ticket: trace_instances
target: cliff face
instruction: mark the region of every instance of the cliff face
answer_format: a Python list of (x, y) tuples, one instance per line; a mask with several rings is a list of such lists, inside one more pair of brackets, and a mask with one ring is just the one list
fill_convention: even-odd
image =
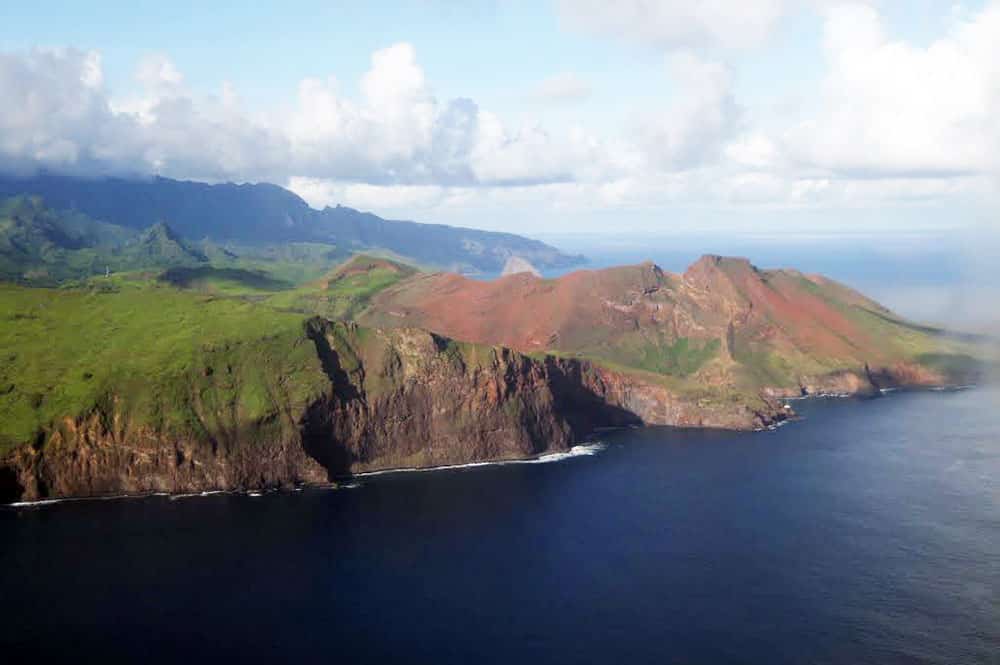
[(561, 360), (563, 370), (574, 376), (579, 372), (579, 382), (589, 394), (631, 416), (642, 424), (684, 427), (699, 427), (738, 430), (752, 430), (768, 428), (786, 419), (792, 413), (772, 396), (734, 393), (724, 397), (713, 391), (694, 393), (678, 391), (655, 377), (634, 372), (621, 372), (587, 362)]
[(762, 399), (755, 409), (714, 408), (696, 401), (679, 401), (661, 386), (573, 359), (534, 358), (503, 348), (458, 343), (417, 329), (376, 330), (312, 318), (305, 326), (304, 337), (315, 346), (315, 370), (325, 375), (325, 386), (300, 402), (274, 398), (274, 407), (253, 419), (241, 418), (237, 407), (216, 408), (209, 376), (191, 390), (199, 395), (195, 407), (201, 427), (188, 430), (135, 424), (115, 397), (82, 416), (66, 417), (0, 461), (0, 500), (7, 502), (57, 497), (266, 488), (325, 482), (357, 472), (523, 458), (567, 449), (597, 427), (647, 423), (748, 429), (767, 425), (785, 416), (778, 404)]
[(296, 436), (287, 436), (264, 442), (256, 441), (251, 432), (254, 426), (225, 440), (214, 440), (178, 433), (166, 433), (127, 424), (119, 414), (112, 414), (110, 420), (100, 412), (80, 418), (67, 418), (46, 438), (20, 448), (0, 464), (0, 502), (30, 501), (48, 498), (154, 493), (193, 493), (202, 491), (275, 487), (324, 482), (327, 477), (324, 469), (304, 451)]
[(560, 409), (545, 364), (503, 348), (462, 345), (417, 329), (363, 330), (364, 343), (352, 346), (349, 338), (358, 334), (359, 328), (313, 319), (308, 327), (331, 382), (331, 391), (312, 404), (301, 419), (302, 447), (323, 465), (331, 476), (386, 468), (435, 466), (479, 461), (523, 458), (555, 450), (564, 450), (587, 433), (574, 426), (573, 416)]
[(767, 396), (781, 398), (805, 396), (838, 395), (863, 396), (876, 396), (884, 389), (911, 388), (928, 387), (946, 385), (954, 381), (954, 377), (916, 363), (898, 362), (890, 365), (873, 368), (867, 365), (858, 370), (843, 370), (817, 376), (800, 377), (799, 385), (793, 388), (769, 388), (764, 391)]

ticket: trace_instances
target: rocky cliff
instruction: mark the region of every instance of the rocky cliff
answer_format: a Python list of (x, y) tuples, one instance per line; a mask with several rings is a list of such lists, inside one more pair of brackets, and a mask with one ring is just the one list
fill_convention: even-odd
[[(314, 362), (297, 365), (297, 375), (319, 374), (323, 381), (301, 376), (278, 377), (268, 385), (268, 406), (249, 419), (238, 405), (252, 398), (246, 385), (225, 377), (239, 376), (242, 368), (229, 366), (220, 372), (208, 366), (179, 382), (180, 400), (190, 404), (193, 426), (157, 425), (131, 415), (122, 396), (112, 394), (84, 414), (69, 414), (37, 434), (35, 440), (15, 448), (0, 462), (0, 500), (7, 502), (71, 496), (192, 492), (279, 487), (328, 482), (357, 472), (523, 458), (567, 449), (598, 427), (645, 423), (749, 429), (766, 426), (785, 417), (779, 404), (762, 396), (754, 405), (714, 405), (704, 400), (680, 400), (655, 382), (603, 369), (581, 360), (550, 357), (534, 358), (505, 348), (461, 343), (417, 329), (378, 330), (314, 318), (306, 322), (300, 339), (288, 343), (314, 347)], [(295, 399), (289, 381), (313, 387)], [(236, 390), (223, 401), (220, 392)]]

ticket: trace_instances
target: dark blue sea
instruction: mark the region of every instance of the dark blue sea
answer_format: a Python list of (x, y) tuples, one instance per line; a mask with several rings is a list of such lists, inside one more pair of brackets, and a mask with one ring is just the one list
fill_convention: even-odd
[(0, 509), (0, 653), (5, 663), (86, 662), (183, 663), (187, 662), (472, 663), (731, 663), (943, 663), (1000, 663), (1000, 392), (975, 388), (967, 391), (897, 393), (873, 400), (831, 399), (796, 403), (804, 419), (771, 432), (745, 434), (653, 428), (604, 433), (602, 450), (552, 463), (495, 466), (365, 477), (352, 489), (274, 494), (68, 502), (28, 509)]

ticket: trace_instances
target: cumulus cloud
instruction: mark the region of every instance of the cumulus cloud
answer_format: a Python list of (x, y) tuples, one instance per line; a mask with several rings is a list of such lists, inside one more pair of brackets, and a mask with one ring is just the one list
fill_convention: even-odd
[[(531, 210), (570, 215), (600, 210), (661, 210), (670, 206), (707, 205), (729, 209), (871, 205), (881, 202), (913, 206), (958, 197), (973, 198), (998, 188), (987, 174), (997, 173), (1000, 160), (1000, 2), (972, 14), (957, 14), (941, 38), (919, 47), (893, 38), (871, 5), (822, 3), (825, 64), (821, 87), (799, 94), (814, 101), (789, 110), (781, 125), (753, 123), (762, 114), (736, 97), (738, 68), (726, 63), (726, 52), (704, 46), (740, 47), (764, 38), (787, 3), (748, 2), (726, 16), (718, 3), (603, 3), (592, 0), (559, 6), (567, 22), (619, 11), (604, 18), (602, 31), (665, 46), (665, 67), (647, 82), (652, 92), (662, 85), (664, 102), (643, 96), (644, 107), (619, 129), (595, 135), (568, 115), (567, 122), (550, 127), (526, 117), (515, 123), (467, 98), (440, 99), (410, 44), (400, 43), (375, 52), (359, 84), (346, 87), (334, 77), (302, 79), (284, 106), (251, 113), (230, 84), (211, 94), (195, 93), (167, 55), (152, 54), (139, 61), (131, 94), (110, 95), (98, 52), (46, 50), (0, 55), (0, 170), (28, 173), (39, 169), (82, 174), (155, 174), (204, 180), (266, 180), (286, 184), (315, 206), (342, 203), (391, 215), (470, 221), (485, 210)], [(566, 72), (538, 83), (533, 98), (570, 101), (591, 94), (588, 83)], [(761, 11), (748, 18), (739, 11), (755, 7)], [(746, 20), (744, 34), (731, 25)], [(449, 215), (467, 210), (469, 219)]]
[(95, 53), (71, 50), (49, 51), (36, 50), (25, 55), (0, 54), (0, 86), (3, 102), (0, 106), (0, 156), (9, 171), (29, 172), (40, 167), (73, 171), (84, 171), (113, 161), (125, 169), (137, 168), (135, 137), (130, 123), (113, 113), (102, 90), (103, 78), (99, 56)]
[(729, 68), (721, 64), (704, 60), (688, 51), (668, 56), (667, 68), (677, 90), (673, 104), (662, 112), (645, 118), (639, 129), (639, 139), (651, 161), (661, 169), (674, 169), (689, 168), (717, 159), (726, 141), (733, 137), (739, 127), (741, 112), (734, 98), (732, 87), (732, 76)]
[(313, 207), (320, 208), (342, 204), (365, 210), (377, 209), (384, 213), (394, 211), (404, 214), (416, 210), (422, 210), (438, 206), (448, 197), (455, 194), (447, 188), (435, 185), (373, 185), (365, 183), (347, 183), (307, 177), (292, 177), (286, 186), (301, 197)]
[(802, 163), (823, 168), (844, 176), (867, 178), (888, 177), (947, 177), (979, 173), (997, 168), (1000, 142), (1000, 5), (994, 3), (976, 14), (955, 19), (947, 34), (923, 47), (890, 38), (875, 8), (859, 4), (830, 7), (825, 16), (824, 45), (828, 68), (816, 114), (793, 127), (784, 139), (791, 154)]
[(688, 0), (560, 0), (557, 4), (561, 19), (569, 27), (597, 34), (669, 48), (683, 47), (718, 46), (725, 48), (746, 48), (762, 43), (791, 3), (786, 0), (702, 0), (695, 2)]
[(359, 97), (342, 93), (336, 79), (305, 79), (299, 84), (296, 102), (289, 111), (264, 119), (244, 111), (232, 86), (224, 86), (219, 95), (197, 96), (186, 87), (183, 75), (163, 54), (145, 57), (136, 70), (137, 94), (112, 100), (104, 87), (99, 55), (70, 50), (0, 55), (0, 88), (6, 101), (0, 110), (0, 155), (7, 170), (31, 171), (40, 168), (77, 173), (149, 173), (208, 180), (285, 180), (291, 176), (363, 182), (378, 185), (502, 185), (560, 181), (574, 178), (572, 160), (586, 153), (591, 169), (596, 158), (576, 132), (553, 134), (536, 125), (509, 126), (468, 98), (440, 101), (433, 93), (411, 45), (402, 43), (375, 52), (361, 81)]

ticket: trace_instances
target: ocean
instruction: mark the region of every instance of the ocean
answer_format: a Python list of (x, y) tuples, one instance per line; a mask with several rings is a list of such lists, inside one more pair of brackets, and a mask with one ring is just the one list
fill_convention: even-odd
[(1000, 391), (981, 388), (949, 392), (897, 392), (874, 400), (820, 399), (795, 402), (802, 418), (775, 431), (748, 433), (650, 428), (602, 432), (589, 448), (532, 464), (511, 464), (359, 477), (346, 489), (245, 495), (77, 501), (0, 511), (0, 648), (6, 662), (117, 662), (174, 663), (182, 661), (388, 663), (818, 663), (998, 663), (1000, 654)]

